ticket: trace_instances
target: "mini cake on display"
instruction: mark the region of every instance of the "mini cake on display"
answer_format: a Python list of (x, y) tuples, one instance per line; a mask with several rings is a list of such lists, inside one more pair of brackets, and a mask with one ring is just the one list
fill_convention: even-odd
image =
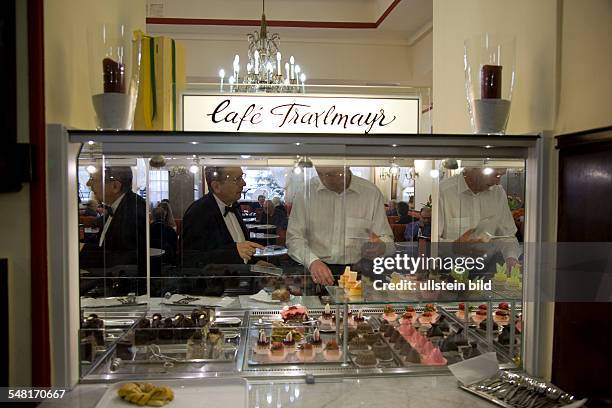
[(433, 312), (428, 311), (424, 311), (418, 319), (418, 321), (422, 324), (431, 324), (433, 317)]
[(299, 360), (303, 362), (310, 361), (314, 360), (315, 356), (315, 352), (313, 346), (310, 344), (306, 343), (299, 345), (297, 350), (296, 355)]
[(355, 364), (361, 367), (372, 367), (376, 366), (378, 362), (374, 352), (370, 351), (365, 351), (358, 354), (355, 359)]
[(493, 320), (498, 323), (501, 324), (507, 324), (509, 320), (509, 311), (507, 310), (500, 309), (496, 310), (493, 316)]
[(477, 323), (479, 323), (487, 319), (487, 311), (485, 308), (484, 310), (479, 308), (476, 311), (472, 316), (473, 321)]
[(458, 307), (458, 311), (456, 313), (457, 318), (461, 320), (465, 320), (465, 304), (463, 303), (459, 303)]
[(413, 306), (407, 305), (405, 308), (404, 315), (407, 316), (411, 315), (413, 318), (416, 317), (417, 312)]
[(134, 335), (136, 345), (142, 345), (151, 343), (152, 337), (152, 333), (149, 319), (145, 318), (140, 318), (137, 323), (135, 330), (135, 337)]
[[(82, 325), (83, 329), (83, 333), (85, 337), (89, 336), (93, 338), (98, 346), (104, 346), (104, 321), (99, 318), (97, 314), (92, 313), (84, 320)], [(84, 330), (88, 328), (90, 330)]]
[(359, 310), (355, 316), (353, 318), (354, 322), (358, 325), (361, 323), (365, 322), (366, 319), (365, 318), (361, 310)]
[(407, 363), (416, 364), (420, 364), (421, 362), (421, 357), (419, 353), (413, 347), (405, 357), (404, 360)]
[(400, 332), (398, 330), (394, 329), (394, 330), (390, 337), (389, 341), (392, 343), (396, 343), (402, 336)]
[(341, 352), (337, 343), (335, 340), (330, 340), (326, 345), (324, 350), (323, 353), (324, 358), (329, 361), (337, 361), (341, 356)]
[(288, 322), (295, 323), (301, 323), (308, 319), (307, 309), (300, 305), (296, 305), (292, 306), (285, 306), (281, 312), (281, 317), (285, 322), (290, 323)]
[(389, 338), (391, 337), (394, 332), (396, 332), (396, 331), (393, 326), (389, 325), (387, 325), (384, 330), (384, 337)]
[(404, 312), (401, 317), (400, 319), (400, 323), (401, 325), (410, 324), (414, 321), (415, 315), (408, 312)]
[(439, 327), (442, 332), (446, 334), (450, 332), (450, 325), (446, 319), (446, 316), (442, 315), (440, 315), (440, 317), (437, 322)]
[(308, 341), (309, 344), (313, 347), (316, 352), (320, 352), (320, 351), (322, 347), (322, 340), (320, 335), (319, 328), (315, 329), (312, 336)]
[(284, 361), (286, 357), (286, 353), (285, 348), (282, 342), (273, 342), (270, 347), (269, 356), (270, 360), (276, 362), (280, 362)]
[(393, 357), (391, 349), (384, 342), (380, 341), (379, 341), (372, 346), (372, 350), (375, 354), (376, 358), (382, 361), (388, 361), (393, 359)]
[(324, 311), (318, 320), (319, 320), (320, 324), (323, 329), (331, 328), (335, 327), (335, 322), (334, 317), (331, 311), (330, 305), (326, 303)]
[(364, 322), (358, 324), (357, 329), (358, 334), (362, 334), (371, 333), (373, 332), (373, 330), (369, 324)]
[(268, 337), (266, 335), (264, 330), (260, 329), (256, 346), (256, 351), (259, 352), (263, 352), (268, 350), (270, 345), (270, 341)]
[(427, 337), (443, 337), (444, 335), (438, 324), (432, 324), (431, 328), (427, 331)]
[(369, 346), (363, 338), (357, 337), (350, 341), (348, 348), (351, 353), (369, 350), (370, 348)]
[[(350, 266), (346, 266), (343, 274), (339, 277), (338, 281), (338, 285), (340, 288), (344, 288), (346, 283), (349, 279), (351, 271), (350, 268)], [(356, 274), (355, 272), (355, 276), (356, 278)]]
[[(480, 322), (478, 327), (479, 327), (480, 330), (486, 331), (487, 329), (487, 321), (485, 320), (481, 322)], [(499, 330), (499, 326), (494, 320), (492, 327), (492, 329), (494, 332)]]
[(507, 275), (507, 266), (504, 262), (503, 266), (502, 264), (496, 264), (496, 272), (493, 277), (493, 285), (495, 289), (504, 289), (508, 278)]
[(448, 361), (444, 358), (442, 354), (438, 348), (434, 348), (429, 354), (425, 355), (423, 355), (421, 360), (422, 364), (427, 365), (446, 365)]
[(413, 347), (408, 343), (404, 343), (400, 349), (399, 352), (400, 356), (407, 357), (413, 349)]
[(363, 335), (364, 340), (365, 340), (368, 345), (372, 345), (379, 341), (380, 337), (378, 333), (376, 333), (370, 332), (372, 333), (367, 333)]
[(362, 281), (357, 281), (353, 286), (349, 288), (347, 293), (349, 297), (361, 297), (363, 294), (363, 290)]
[(289, 353), (291, 353), (295, 348), (295, 340), (294, 340), (292, 332), (288, 332), (285, 338), (282, 343), (285, 347), (285, 350)]
[(396, 321), (398, 316), (394, 309), (391, 305), (385, 305), (383, 315), (383, 319), (387, 320), (388, 322), (392, 322)]

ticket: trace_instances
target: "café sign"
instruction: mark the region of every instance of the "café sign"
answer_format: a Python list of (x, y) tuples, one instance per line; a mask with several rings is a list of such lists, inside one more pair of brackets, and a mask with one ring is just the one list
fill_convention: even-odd
[(311, 96), (271, 95), (187, 95), (183, 96), (183, 131), (250, 132), (287, 133), (335, 133), (358, 134), (397, 133), (402, 134), (419, 132), (419, 98), (348, 97), (338, 96), (331, 97)]

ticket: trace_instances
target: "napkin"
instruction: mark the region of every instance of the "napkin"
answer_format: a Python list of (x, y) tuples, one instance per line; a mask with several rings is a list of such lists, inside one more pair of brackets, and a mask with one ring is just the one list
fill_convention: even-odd
[(181, 306), (207, 306), (226, 307), (234, 302), (234, 298), (230, 297), (208, 297), (187, 295), (175, 294), (166, 299), (167, 298), (162, 299), (161, 303), (166, 305)]
[(139, 304), (145, 304), (149, 301), (146, 295), (141, 296), (136, 296), (136, 303), (126, 303), (127, 299), (126, 297), (120, 297), (98, 298), (91, 298), (81, 297), (81, 307), (86, 308), (108, 307), (121, 306), (131, 306)]
[(499, 369), (499, 365), (496, 354), (495, 352), (488, 352), (476, 357), (453, 364), (448, 366), (449, 369), (459, 382), (466, 386), (495, 376)]

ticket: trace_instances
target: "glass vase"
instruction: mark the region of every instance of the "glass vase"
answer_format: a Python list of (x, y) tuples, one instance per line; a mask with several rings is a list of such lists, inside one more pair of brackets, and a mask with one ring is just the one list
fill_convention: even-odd
[(98, 130), (128, 130), (132, 128), (137, 98), (141, 56), (141, 42), (139, 36), (135, 36), (124, 24), (98, 24), (88, 29), (89, 67), (89, 79), (93, 105), (96, 115), (96, 125)]
[(505, 134), (510, 110), (512, 94), (516, 79), (515, 66), (515, 56), (516, 42), (513, 36), (486, 33), (464, 40), (464, 63), (466, 86), (466, 94), (471, 125), (473, 132), (479, 134)]

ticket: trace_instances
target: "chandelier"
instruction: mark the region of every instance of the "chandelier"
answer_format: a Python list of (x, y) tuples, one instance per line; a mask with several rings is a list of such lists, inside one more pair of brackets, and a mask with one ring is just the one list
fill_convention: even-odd
[[(295, 59), (292, 55), (287, 63), (285, 62), (283, 71), (282, 56), (279, 48), (280, 36), (276, 33), (268, 34), (265, 12), (265, 0), (263, 0), (261, 23), (259, 30), (247, 35), (249, 44), (247, 54), (246, 73), (241, 73), (240, 56), (236, 54), (232, 65), (232, 69), (225, 85), (229, 88), (229, 92), (284, 92), (305, 93), (306, 74), (301, 71), (301, 67), (295, 63)], [(219, 72), (220, 84), (220, 92), (224, 92), (224, 84), (227, 72), (222, 68)]]

